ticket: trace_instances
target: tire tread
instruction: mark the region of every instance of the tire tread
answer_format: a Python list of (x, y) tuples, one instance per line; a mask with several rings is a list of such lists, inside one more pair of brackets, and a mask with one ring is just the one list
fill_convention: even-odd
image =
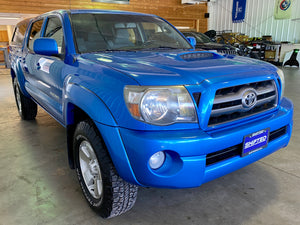
[(37, 104), (29, 98), (24, 95), (21, 91), (18, 83), (16, 79), (16, 77), (13, 82), (13, 85), (15, 97), (16, 99), (16, 89), (18, 89), (20, 94), (21, 108), (21, 112), (19, 111), (18, 104), (17, 105), (20, 117), (24, 120), (34, 120), (37, 114)]
[[(90, 205), (101, 217), (106, 218), (111, 218), (122, 214), (126, 212), (131, 209), (134, 205), (137, 197), (138, 187), (123, 180), (118, 174), (108, 153), (104, 143), (98, 130), (95, 126), (93, 122), (89, 120), (85, 120), (78, 124), (75, 133), (75, 137), (77, 133), (85, 133), (92, 145), (98, 157), (99, 162), (101, 169), (103, 182), (107, 181), (109, 182), (104, 183), (105, 196), (103, 198), (103, 202), (101, 207), (94, 207)], [(79, 166), (77, 164), (77, 169)]]

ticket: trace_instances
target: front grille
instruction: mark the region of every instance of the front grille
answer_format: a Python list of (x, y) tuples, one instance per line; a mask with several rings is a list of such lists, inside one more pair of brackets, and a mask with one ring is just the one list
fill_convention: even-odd
[(269, 142), (270, 142), (282, 136), (287, 133), (287, 126), (283, 127), (274, 131), (271, 132), (269, 138)]
[[(242, 143), (219, 151), (212, 153), (208, 154), (206, 157), (206, 166), (211, 165), (236, 156), (241, 156), (243, 147), (243, 145)], [(270, 132), (269, 141), (270, 142), (286, 134), (287, 132), (287, 126), (285, 126), (283, 127), (278, 129), (274, 131)]]
[[(271, 109), (277, 107), (277, 91), (276, 87), (275, 82), (271, 80), (266, 81), (258, 82), (247, 84), (230, 87), (217, 90), (214, 101), (212, 110), (209, 121), (208, 126), (211, 126), (221, 124), (239, 119), (263, 112)], [(254, 93), (256, 99), (252, 106), (250, 104), (248, 107), (249, 100), (246, 99), (248, 93)]]
[(206, 166), (211, 165), (218, 162), (231, 158), (235, 156), (240, 156), (242, 151), (242, 144), (239, 144), (223, 150), (208, 154), (206, 158)]

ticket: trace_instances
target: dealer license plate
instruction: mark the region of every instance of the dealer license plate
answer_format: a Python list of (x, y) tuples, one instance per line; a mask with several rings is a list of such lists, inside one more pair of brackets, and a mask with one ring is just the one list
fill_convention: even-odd
[(243, 149), (242, 153), (242, 157), (246, 156), (259, 150), (266, 147), (268, 144), (270, 129), (268, 128), (263, 130), (262, 130), (248, 135), (244, 137)]

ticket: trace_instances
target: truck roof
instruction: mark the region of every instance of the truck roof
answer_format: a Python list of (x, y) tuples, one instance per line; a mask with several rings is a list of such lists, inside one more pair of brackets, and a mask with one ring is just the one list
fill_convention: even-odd
[(86, 9), (83, 9), (79, 10), (69, 10), (71, 14), (86, 13), (91, 13), (108, 14), (119, 14), (136, 15), (150, 15), (152, 14), (147, 14), (135, 12), (126, 11), (116, 10), (97, 10), (99, 9), (94, 10), (88, 9), (84, 10)]
[(116, 10), (110, 10), (92, 9), (75, 9), (69, 10), (59, 9), (61, 10), (57, 10), (51, 11), (40, 15), (44, 15), (57, 13), (61, 14), (65, 13), (76, 14), (86, 13), (99, 14), (115, 14), (132, 15), (151, 16), (153, 16), (155, 15), (142, 13), (126, 11)]

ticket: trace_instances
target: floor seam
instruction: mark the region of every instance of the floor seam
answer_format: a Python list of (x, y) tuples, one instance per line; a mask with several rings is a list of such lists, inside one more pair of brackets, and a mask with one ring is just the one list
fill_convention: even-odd
[(265, 162), (259, 161), (259, 163), (263, 164), (270, 167), (280, 171), (287, 174), (297, 178), (300, 179), (300, 176), (298, 176), (292, 173), (286, 171), (282, 169), (276, 167), (271, 164), (269, 164)]

